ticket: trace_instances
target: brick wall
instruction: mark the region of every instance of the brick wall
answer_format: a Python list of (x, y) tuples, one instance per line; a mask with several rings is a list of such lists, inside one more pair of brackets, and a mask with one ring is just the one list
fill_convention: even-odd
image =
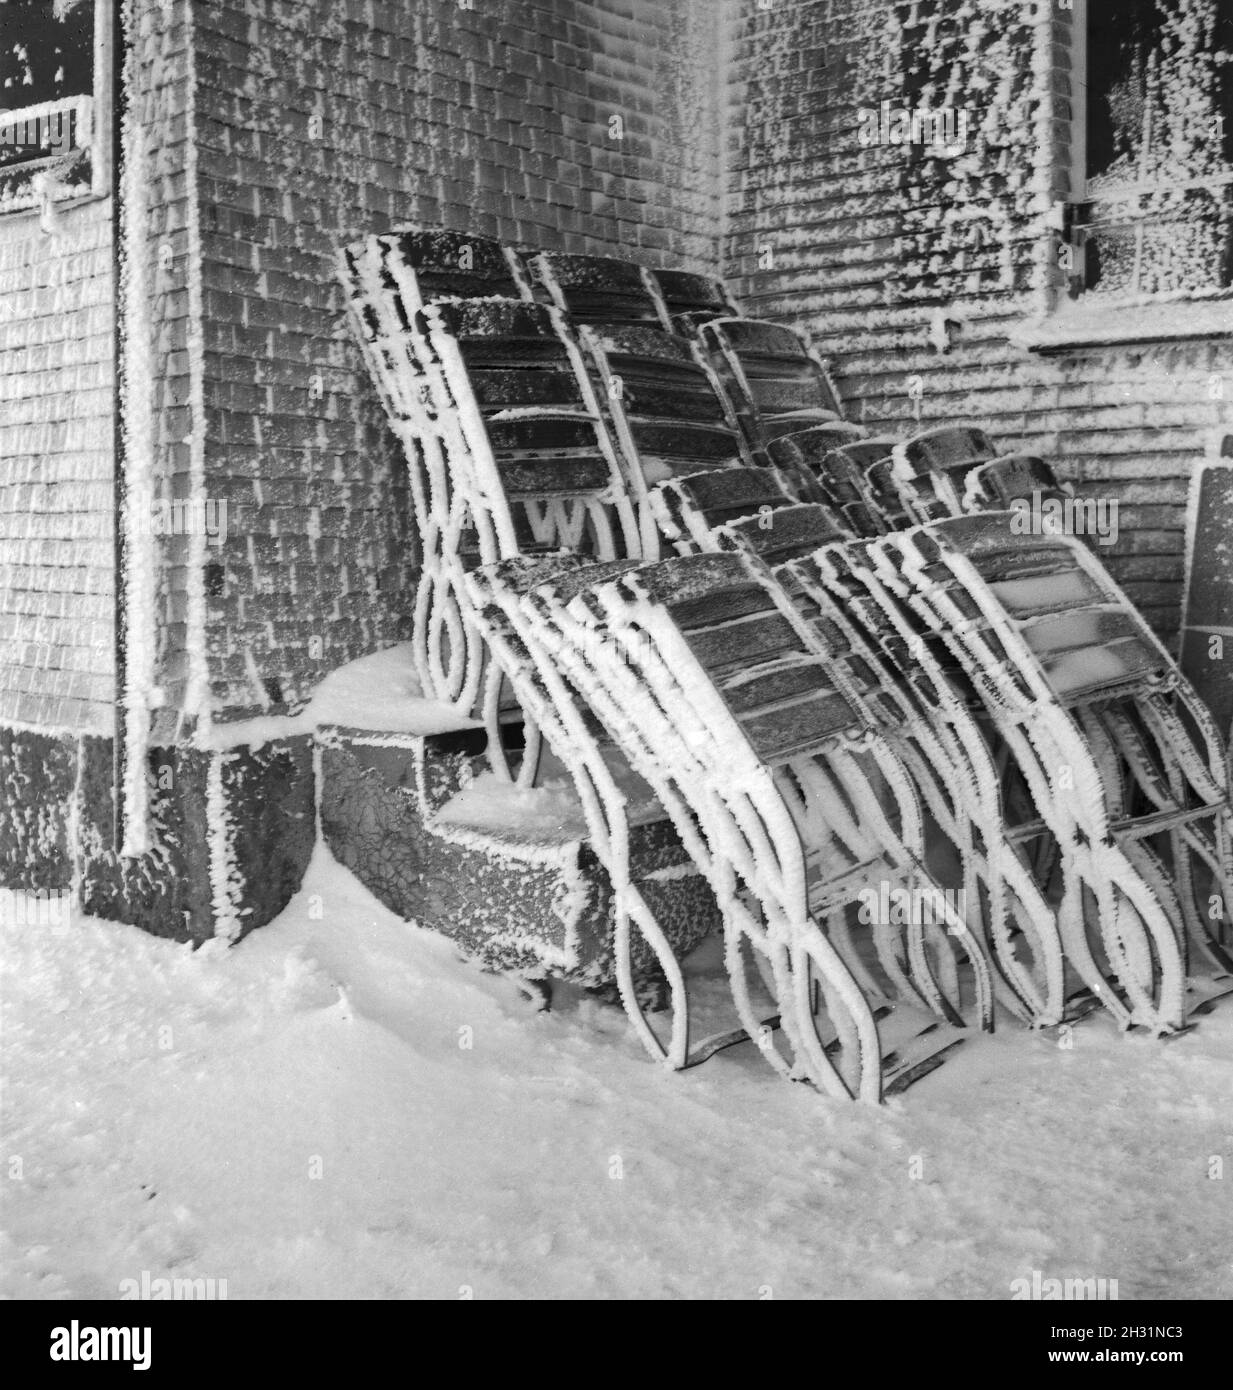
[(718, 235), (715, 11), (703, 0), (667, 6), (648, 0), (474, 0), (429, 0), (412, 6), (364, 0), (215, 0), (194, 5), (195, 118), (202, 253), (207, 494), (228, 503), (227, 544), (209, 549), (208, 629), (212, 699), (224, 718), (280, 710), (308, 693), (321, 673), (407, 634), (415, 574), (404, 471), (351, 341), (331, 260), (338, 245), (407, 222), (467, 230), (537, 247), (627, 254), (647, 262), (713, 267)]
[(109, 731), (114, 697), (113, 588), (113, 393), (114, 371), (110, 200), (98, 200), (58, 214), (52, 231), (43, 231), (37, 210), (0, 216), (0, 592), (0, 722), (85, 731)]
[[(1072, 99), (1079, 95), (1068, 61), (1069, 11), (996, 0), (919, 5), (851, 0), (774, 0), (765, 10), (747, 0), (730, 0), (727, 163), (729, 184), (725, 265), (748, 313), (799, 322), (833, 358), (853, 418), (890, 433), (964, 417), (984, 424), (1002, 445), (1047, 454), (1084, 494), (1118, 499), (1120, 531), (1109, 566), (1160, 631), (1172, 636), (1179, 615), (1186, 482), (1213, 426), (1229, 422), (1233, 389), (1233, 339), (1080, 349), (1044, 358), (1014, 343), (1025, 322), (1056, 298), (1062, 279), (1047, 210), (1066, 197)], [(861, 145), (860, 111), (884, 100), (905, 107), (948, 105), (970, 111), (972, 137), (964, 153), (943, 158), (920, 146)], [(959, 325), (940, 337), (938, 315)]]

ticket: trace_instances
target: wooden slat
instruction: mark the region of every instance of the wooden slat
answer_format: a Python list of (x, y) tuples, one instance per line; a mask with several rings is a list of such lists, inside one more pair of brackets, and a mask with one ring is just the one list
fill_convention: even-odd
[(777, 566), (789, 560), (807, 556), (822, 547), (844, 539), (846, 535), (837, 524), (834, 514), (827, 508), (813, 503), (786, 507), (731, 523), (727, 529), (740, 537), (770, 565)]
[(508, 342), (519, 339), (546, 339), (560, 343), (548, 307), (513, 298), (450, 301), (437, 306), (431, 313), (452, 335), (462, 341), (469, 339), (501, 339)]
[(815, 380), (808, 378), (778, 378), (751, 379), (750, 392), (753, 404), (761, 414), (775, 414), (815, 409), (832, 409), (830, 393), (819, 391)]
[(772, 472), (764, 469), (734, 468), (679, 479), (671, 486), (686, 504), (706, 515), (723, 512), (733, 515), (746, 515), (763, 505), (780, 506), (788, 505), (791, 500)]
[(745, 715), (807, 697), (829, 696), (835, 693), (834, 686), (823, 667), (815, 661), (803, 661), (788, 665), (772, 665), (751, 675), (741, 672), (719, 686), (723, 698), (734, 713)]
[(778, 358), (784, 361), (799, 360), (809, 362), (807, 349), (795, 332), (783, 326), (759, 320), (732, 318), (719, 321), (715, 326), (735, 352), (742, 357)]
[(775, 611), (773, 600), (765, 589), (760, 586), (748, 585), (742, 588), (723, 588), (713, 592), (668, 603), (667, 609), (676, 625), (684, 632), (697, 628), (703, 628), (756, 613), (769, 614)]
[(565, 457), (528, 457), (508, 458), (498, 456), (497, 463), (503, 486), (511, 497), (525, 496), (563, 497), (592, 494), (604, 490), (610, 480), (606, 458), (597, 453), (591, 456), (573, 455)]
[(596, 425), (586, 419), (563, 419), (547, 416), (508, 420), (488, 420), (487, 430), (494, 449), (499, 453), (505, 451), (572, 451), (597, 449)]
[(859, 725), (859, 718), (843, 696), (835, 694), (828, 697), (810, 700), (778, 710), (740, 720), (742, 730), (760, 757), (769, 764), (784, 762), (818, 750), (836, 736)]
[(739, 444), (733, 432), (724, 429), (647, 421), (636, 418), (630, 421), (631, 432), (639, 452), (643, 457), (661, 460), (687, 470), (692, 467), (742, 463)]
[(746, 666), (774, 655), (802, 650), (802, 640), (784, 614), (776, 613), (740, 619), (712, 628), (696, 628), (684, 634), (692, 652), (701, 665), (713, 673), (737, 666)]
[(476, 400), (481, 407), (494, 409), (534, 405), (577, 405), (581, 399), (581, 391), (573, 373), (565, 370), (526, 370), (481, 368), (467, 371)]

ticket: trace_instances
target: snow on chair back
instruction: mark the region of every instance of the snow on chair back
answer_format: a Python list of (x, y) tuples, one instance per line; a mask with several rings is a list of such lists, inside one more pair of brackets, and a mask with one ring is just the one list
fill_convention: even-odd
[(1082, 950), (1082, 920), (1093, 918), (1133, 1019), (1162, 1032), (1182, 1025), (1186, 1006), (1181, 983), (1186, 942), (1220, 975), (1231, 965), (1219, 942), (1229, 920), (1211, 921), (1201, 883), (1215, 882), (1222, 902), (1233, 902), (1233, 854), (1223, 755), (1212, 721), (1155, 637), (1086, 547), (1070, 537), (1015, 536), (1007, 512), (957, 519), (879, 541), (889, 582), (905, 582), (913, 605), (940, 632), (967, 670), (1001, 736), (1015, 749), (1042, 820), (1061, 846), (1066, 898), (1062, 909), (1074, 933), (1069, 949)]
[(724, 281), (713, 277), (676, 270), (659, 269), (650, 272), (658, 288), (668, 314), (668, 321), (664, 326), (687, 337), (692, 335), (700, 325), (716, 318), (739, 316), (739, 310), (732, 298)]
[(876, 513), (882, 524), (882, 530), (898, 531), (917, 523), (920, 519), (915, 516), (904, 499), (904, 491), (895, 475), (895, 467), (893, 458), (886, 456), (867, 466), (865, 473), (866, 487)]
[(772, 439), (810, 424), (842, 419), (842, 407), (827, 368), (800, 332), (782, 325), (738, 318), (712, 320), (700, 328), (699, 337), (731, 401), (732, 406), (758, 462), (765, 462), (767, 446)]
[(529, 261), (532, 276), (549, 292), (553, 302), (576, 322), (609, 325), (643, 324), (655, 327), (666, 327), (670, 320), (657, 286), (649, 271), (630, 262), (614, 258), (544, 252)]
[(1181, 633), (1181, 667), (1211, 712), (1221, 733), (1233, 744), (1233, 433), (1223, 436), (1220, 457), (1201, 462), (1192, 478), (1186, 528), (1186, 574)]
[(727, 409), (712, 373), (691, 342), (658, 329), (640, 327), (610, 328), (583, 325), (579, 336), (593, 368), (598, 391), (611, 422), (633, 493), (643, 511), (643, 549), (648, 558), (658, 553), (658, 536), (653, 519), (646, 512), (648, 489), (659, 481), (704, 470), (745, 466), (748, 461), (742, 437)]

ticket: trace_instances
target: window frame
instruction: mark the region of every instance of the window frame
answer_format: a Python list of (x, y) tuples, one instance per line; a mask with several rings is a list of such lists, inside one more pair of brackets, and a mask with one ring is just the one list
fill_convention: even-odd
[[(1090, 208), (1093, 202), (1088, 140), (1089, 109), (1088, 90), (1089, 0), (1073, 0), (1073, 23), (1070, 59), (1072, 75), (1072, 127), (1071, 132), (1070, 205)], [(1220, 179), (1180, 177), (1173, 183), (1150, 178), (1144, 183), (1137, 178), (1099, 190), (1097, 195), (1110, 194), (1102, 200), (1114, 204), (1153, 192), (1178, 191), (1221, 184), (1226, 187), (1233, 185), (1233, 167)], [(1154, 291), (1141, 289), (1137, 283), (1125, 293), (1100, 297), (1107, 303), (1145, 303), (1172, 297), (1200, 300), (1233, 292), (1233, 277), (1227, 284), (1169, 291)], [(1099, 287), (1087, 284), (1084, 246), (1081, 242), (1078, 248), (1078, 279), (1083, 283), (1079, 291), (1067, 290), (1071, 299), (1080, 300), (1093, 291), (1099, 295)], [(1148, 213), (1137, 219), (1130, 217), (1114, 219), (1115, 223), (1125, 226), (1147, 226), (1152, 214)], [(1146, 129), (1152, 130), (1149, 114)], [(1138, 270), (1138, 257), (1136, 252), (1136, 278)], [(1150, 152), (1150, 140), (1144, 154)]]
[[(1066, 76), (1069, 95), (1067, 117), (1055, 123), (1055, 137), (1049, 157), (1054, 186), (1061, 200), (1046, 232), (1048, 263), (1060, 270), (1058, 252), (1070, 245), (1077, 266), (1062, 279), (1054, 278), (1047, 288), (1044, 306), (1013, 336), (1020, 345), (1040, 353), (1061, 352), (1080, 347), (1233, 336), (1233, 284), (1211, 288), (1101, 295), (1084, 287), (1075, 293), (1072, 279), (1086, 280), (1083, 249), (1075, 237), (1076, 209), (1088, 202), (1088, 152), (1087, 67), (1090, 0), (1072, 0), (1069, 25), (1049, 24), (1047, 65)], [(1152, 313), (1179, 302), (1187, 307), (1184, 323), (1176, 315)]]
[[(0, 114), (0, 122), (14, 123), (70, 108), (79, 111), (77, 129), (80, 135), (83, 112), (88, 126), (88, 140), (78, 142), (71, 150), (34, 160), (0, 166), (0, 217), (30, 212), (49, 202), (62, 207), (108, 196), (112, 192), (113, 129), (115, 98), (115, 6), (119, 0), (87, 0), (93, 11), (92, 92), (20, 108)], [(62, 182), (58, 175), (72, 169), (83, 149), (89, 151), (90, 181)], [(49, 181), (38, 178), (44, 174), (52, 175)]]

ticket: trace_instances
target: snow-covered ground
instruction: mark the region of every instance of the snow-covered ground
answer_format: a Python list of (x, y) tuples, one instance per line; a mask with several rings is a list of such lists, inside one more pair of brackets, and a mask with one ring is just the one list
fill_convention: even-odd
[(881, 1110), (832, 1102), (776, 1079), (746, 1046), (685, 1075), (664, 1075), (644, 1058), (618, 1009), (575, 1000), (536, 1016), (509, 983), (461, 963), (448, 943), (400, 923), (320, 849), (302, 892), (281, 919), (232, 950), (218, 943), (196, 952), (125, 927), (85, 919), (67, 928), (4, 926), (1, 1292), (18, 1297), (116, 1297), (123, 1279), (226, 1279), (228, 1297), (721, 1297), (1009, 1298), (1016, 1278), (1117, 1278), (1120, 1297), (1233, 1298), (1233, 1008), (1168, 1046), (1118, 1034), (1102, 1017), (1077, 1028), (1071, 1049), (1014, 1030), (963, 1049), (942, 1069)]

